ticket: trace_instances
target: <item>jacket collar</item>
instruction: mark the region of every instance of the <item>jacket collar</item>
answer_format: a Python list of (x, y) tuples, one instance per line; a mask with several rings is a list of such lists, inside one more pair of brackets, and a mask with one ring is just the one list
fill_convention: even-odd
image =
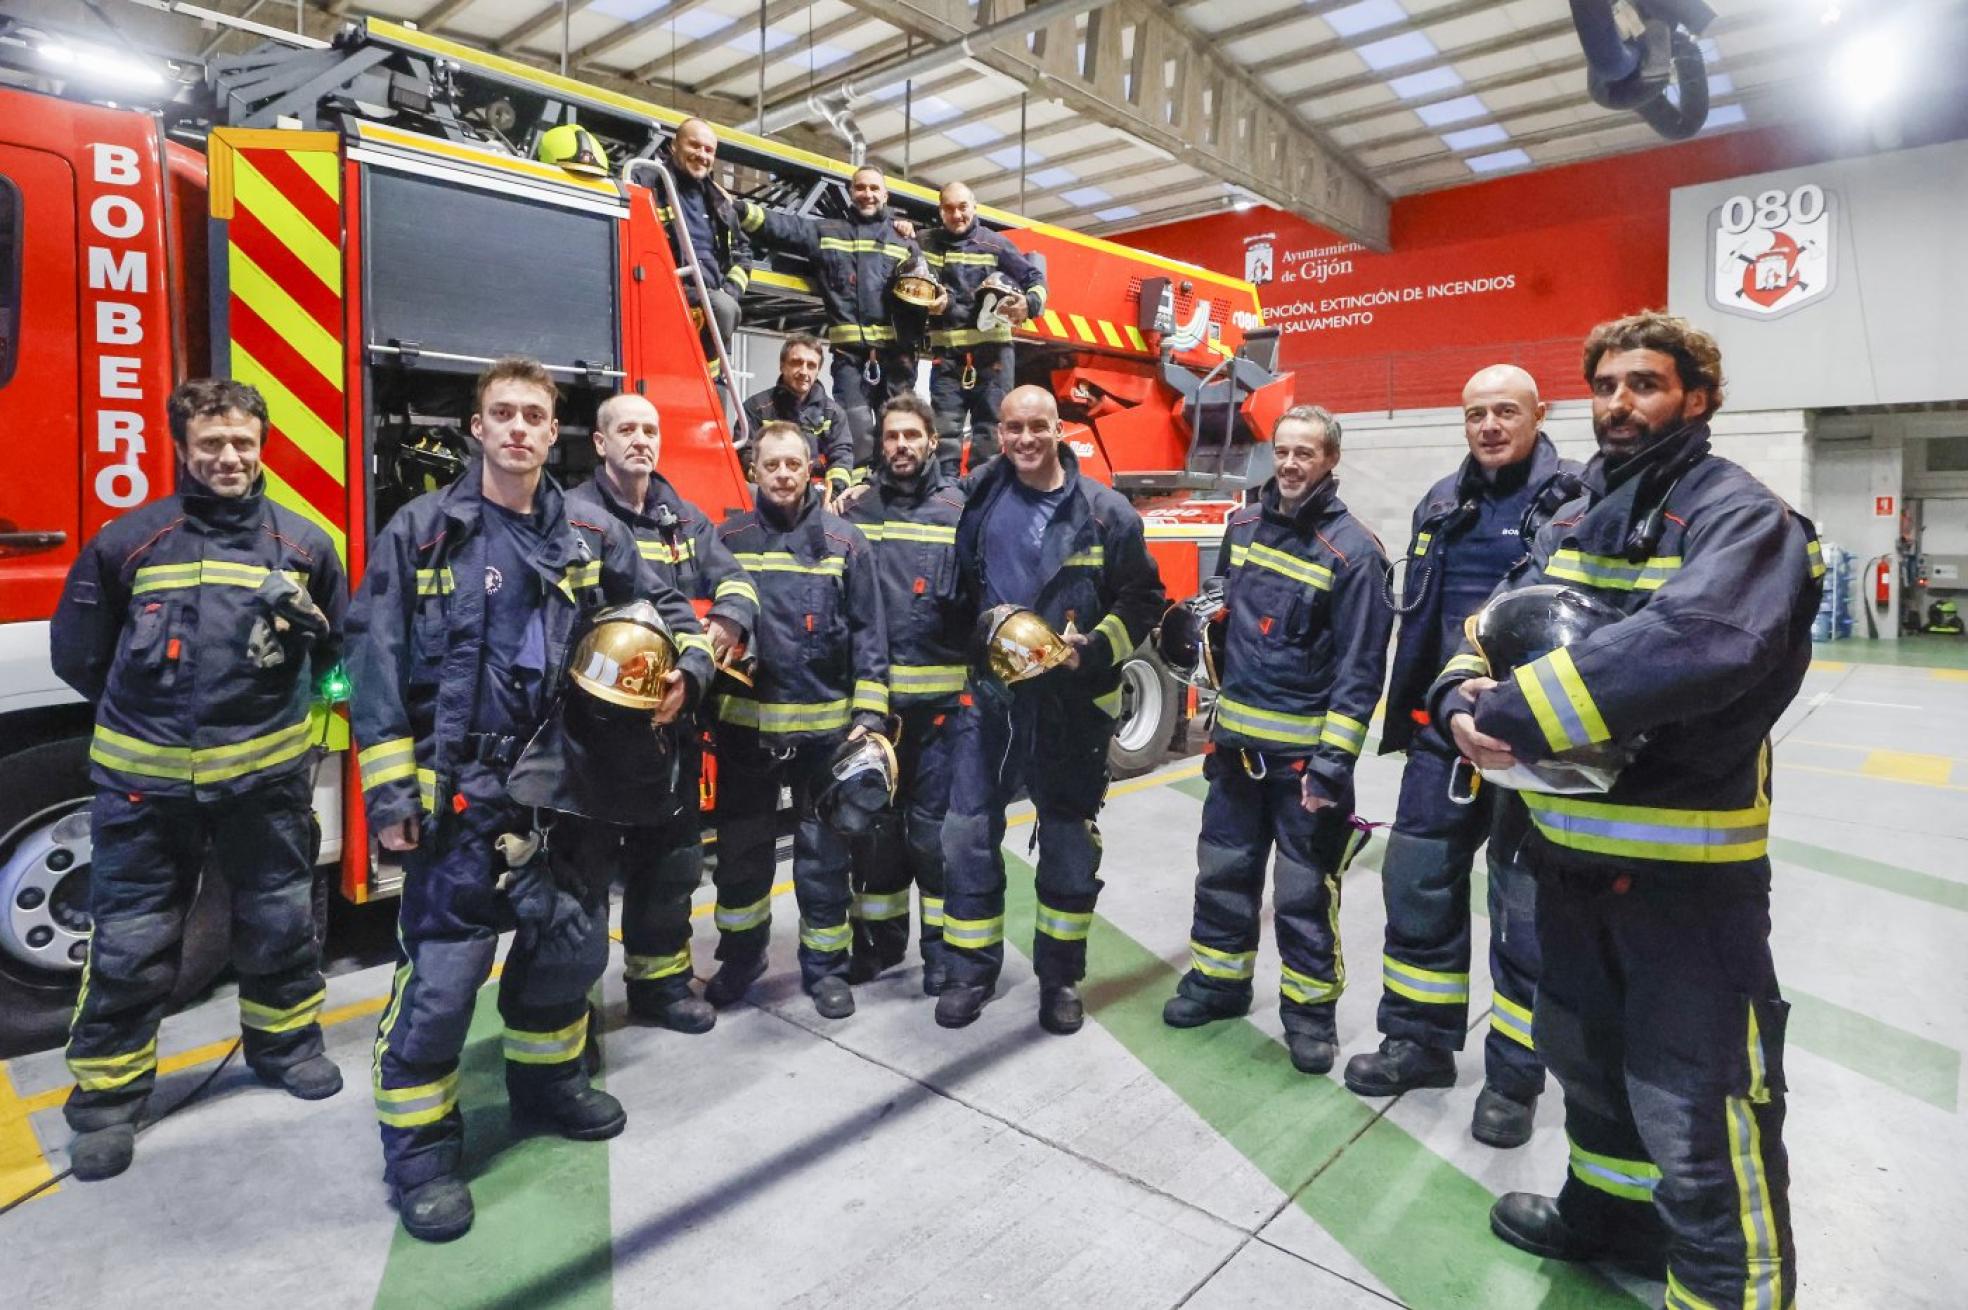
[[(987, 499), (1005, 489), (1017, 478), (1016, 469), (1007, 456), (1001, 453), (991, 458), (978, 475), (978, 499)], [(1064, 474), (1062, 489), (1071, 492), (1078, 490), (1080, 479), (1078, 456), (1063, 438), (1058, 444), (1058, 453)]]
[(244, 496), (230, 498), (219, 496), (192, 475), (181, 461), (178, 466), (178, 498), (187, 518), (202, 527), (224, 530), (257, 526), (265, 510), (266, 474), (262, 472)]
[(933, 447), (923, 472), (914, 478), (904, 481), (895, 477), (884, 460), (876, 464), (875, 480), (878, 497), (884, 506), (892, 505), (909, 508), (919, 505), (948, 484)]
[[(538, 563), (550, 570), (557, 570), (583, 554), (566, 517), (562, 491), (551, 473), (544, 472), (535, 495), (534, 511), (546, 525), (546, 554)], [(443, 514), (458, 532), (461, 540), (478, 532), (486, 501), (482, 492), (482, 456), (475, 456), (469, 461), (463, 474), (440, 494)]]
[(1278, 484), (1275, 477), (1266, 482), (1260, 492), (1259, 502), (1264, 519), (1290, 527), (1299, 532), (1307, 531), (1342, 506), (1337, 498), (1338, 478), (1329, 472), (1310, 492), (1294, 512), (1288, 514), (1281, 508)]
[[(1509, 467), (1523, 470), (1521, 483), (1513, 480), (1513, 488), (1525, 486), (1540, 487), (1560, 468), (1560, 458), (1554, 444), (1543, 430), (1539, 430), (1528, 459), (1521, 464)], [(1485, 478), (1473, 455), (1465, 457), (1459, 469), (1454, 494), (1459, 502), (1483, 498), (1497, 483)]]
[(798, 397), (782, 380), (774, 383), (772, 391), (775, 413), (799, 415), (820, 402), (825, 394), (817, 380), (804, 397)]
[(1587, 465), (1584, 481), (1595, 499), (1610, 493), (1628, 481), (1640, 479), (1636, 498), (1645, 499), (1651, 490), (1669, 485), (1708, 453), (1711, 443), (1710, 429), (1706, 421), (1698, 420), (1634, 453), (1613, 467), (1604, 454), (1595, 455)]

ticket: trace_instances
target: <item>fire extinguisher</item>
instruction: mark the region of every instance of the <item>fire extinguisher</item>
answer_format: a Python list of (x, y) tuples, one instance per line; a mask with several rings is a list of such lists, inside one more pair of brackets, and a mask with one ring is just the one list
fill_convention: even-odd
[(1869, 602), (1863, 606), (1865, 613), (1868, 639), (1876, 640), (1879, 636), (1877, 615), (1882, 614), (1890, 608), (1891, 598), (1891, 579), (1892, 557), (1888, 555), (1879, 555), (1870, 560), (1867, 567), (1872, 576), (1873, 584)]

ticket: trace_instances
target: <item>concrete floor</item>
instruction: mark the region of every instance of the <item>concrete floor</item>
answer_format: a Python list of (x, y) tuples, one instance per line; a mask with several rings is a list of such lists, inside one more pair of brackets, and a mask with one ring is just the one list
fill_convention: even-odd
[[(1658, 1306), (1659, 1285), (1525, 1258), (1489, 1237), (1484, 1215), (1499, 1191), (1555, 1188), (1566, 1161), (1558, 1096), (1545, 1096), (1530, 1146), (1496, 1153), (1466, 1135), (1480, 1079), (1480, 1040), (1470, 1042), (1460, 1087), (1372, 1103), (1290, 1070), (1274, 1010), (1188, 1034), (1163, 1028), (1158, 1011), (1183, 966), (1201, 789), (1195, 760), (1116, 787), (1104, 816), (1107, 888), (1091, 943), (1088, 1029), (1069, 1040), (1039, 1031), (1029, 965), (1014, 952), (1000, 997), (969, 1030), (937, 1030), (913, 964), (859, 990), (856, 1016), (827, 1024), (798, 992), (786, 895), (769, 979), (703, 1038), (624, 1026), (620, 980), (607, 981), (607, 1084), (631, 1109), (629, 1132), (606, 1147), (508, 1137), (493, 1016), (486, 1004), (465, 1067), (478, 1225), (465, 1241), (435, 1249), (404, 1239), (384, 1201), (366, 1065), (388, 972), (375, 967), (331, 979), (329, 1049), (351, 1081), (335, 1100), (310, 1106), (262, 1089), (234, 1064), (203, 1100), (144, 1134), (132, 1172), (104, 1185), (63, 1184), (0, 1219), (9, 1306), (632, 1306), (1425, 1307)], [(1968, 1225), (1968, 1126), (1960, 1115), (1961, 1053), (1968, 1043), (1968, 969), (1959, 946), (1968, 908), (1968, 672), (1956, 646), (1926, 647), (1929, 666), (1880, 663), (1877, 647), (1828, 646), (1778, 733), (1775, 952), (1791, 1003), (1789, 1144), (1803, 1295), (1810, 1307), (1955, 1307), (1968, 1276), (1960, 1235)], [(0, 1067), (0, 1203), (64, 1166), (63, 1064), (51, 1053)], [(1338, 1010), (1344, 1052), (1371, 1048), (1382, 913), (1375, 845), (1348, 876), (1341, 924), (1355, 982)], [(233, 1033), (234, 1002), (223, 994), (165, 1024), (163, 1103), (208, 1075)], [(1360, 769), (1361, 813), (1391, 819), (1399, 760), (1371, 758)], [(1030, 941), (1030, 873), (1014, 862), (1011, 941)], [(1267, 939), (1258, 995), (1274, 993), (1277, 965)], [(698, 918), (698, 959), (711, 959), (709, 915)], [(1023, 858), (1030, 826), (1015, 826), (1007, 850)]]

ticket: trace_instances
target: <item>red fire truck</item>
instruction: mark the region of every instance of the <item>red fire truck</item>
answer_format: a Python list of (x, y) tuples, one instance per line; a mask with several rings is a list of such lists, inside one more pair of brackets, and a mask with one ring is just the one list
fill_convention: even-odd
[[(255, 384), (272, 412), (264, 460), (269, 494), (322, 526), (359, 579), (370, 535), (463, 449), (472, 377), (490, 358), (517, 351), (543, 360), (564, 386), (557, 475), (576, 481), (592, 469), (590, 426), (599, 400), (625, 387), (649, 396), (664, 417), (663, 472), (713, 519), (750, 501), (669, 249), (647, 160), (683, 115), (377, 20), (351, 25), (327, 48), (276, 44), (207, 66), (199, 103), (132, 109), (0, 88), (0, 429), (8, 438), (0, 489), (0, 1054), (60, 1040), (85, 952), (89, 711), (49, 669), (47, 622), (76, 549), (114, 516), (172, 488), (175, 469), (162, 401), (185, 375), (224, 374)], [(1190, 591), (1238, 488), (1269, 467), (1262, 435), (1290, 400), (1290, 377), (1276, 375), (1251, 285), (989, 208), (981, 216), (1050, 267), (1049, 312), (1023, 329), (1019, 376), (1054, 388), (1084, 467), (1139, 498), (1172, 595)], [(315, 798), (340, 894), (357, 903), (392, 894), (400, 874), (367, 840), (342, 709), (322, 706), (316, 722), (331, 762), (319, 772)], [(819, 214), (842, 204), (850, 165), (733, 131), (719, 133), (727, 183), (767, 202)], [(1130, 665), (1116, 765), (1137, 769), (1161, 756), (1184, 709), (1174, 682), (1144, 655)], [(819, 325), (818, 302), (798, 262), (776, 258), (753, 276), (746, 323), (782, 331)], [(626, 181), (589, 178), (533, 161), (530, 134), (576, 119), (604, 141)], [(207, 878), (188, 925), (181, 991), (202, 989), (224, 961), (226, 889)], [(935, 223), (934, 192), (898, 181), (894, 203), (922, 224)]]

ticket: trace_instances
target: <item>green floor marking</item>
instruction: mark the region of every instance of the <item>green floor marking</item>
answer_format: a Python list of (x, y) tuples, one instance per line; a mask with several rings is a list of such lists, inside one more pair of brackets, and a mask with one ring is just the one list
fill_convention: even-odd
[(1968, 668), (1968, 642), (1958, 637), (1942, 636), (1913, 636), (1890, 640), (1851, 639), (1813, 644), (1814, 658), (1827, 661), (1908, 667)]
[(1209, 789), (1209, 782), (1201, 776), (1196, 776), (1182, 779), (1169, 784), (1171, 788), (1190, 796), (1199, 801), (1206, 801)]
[(1968, 884), (1905, 868), (1869, 858), (1786, 838), (1772, 837), (1769, 842), (1770, 855), (1780, 861), (1851, 882), (1884, 890), (1953, 910), (1968, 911)]
[(462, 1063), (460, 1095), (466, 1126), (466, 1173), (477, 1209), (474, 1227), (463, 1239), (440, 1246), (421, 1242), (397, 1228), (375, 1304), (378, 1310), (447, 1310), (470, 1308), (553, 1306), (557, 1310), (608, 1310), (612, 1305), (612, 1227), (607, 1143), (575, 1143), (554, 1136), (513, 1137), (509, 1120), (496, 983), (481, 989)]
[(1959, 1051), (1837, 1004), (1785, 987), (1782, 993), (1791, 1006), (1786, 1042), (1950, 1113), (1957, 1112), (1961, 1057)]
[[(1589, 1269), (1540, 1260), (1509, 1248), (1491, 1235), (1487, 1218), (1493, 1195), (1330, 1079), (1306, 1077), (1293, 1070), (1283, 1047), (1247, 1020), (1224, 1021), (1180, 1034), (1161, 1024), (1160, 1008), (1179, 980), (1176, 970), (1098, 915), (1089, 942), (1089, 976), (1083, 988), (1089, 1011), (1129, 1051), (1407, 1304), (1421, 1310), (1455, 1307), (1631, 1307), (1635, 1301)], [(1029, 943), (1036, 901), (1031, 866), (1007, 852), (1007, 941)]]

